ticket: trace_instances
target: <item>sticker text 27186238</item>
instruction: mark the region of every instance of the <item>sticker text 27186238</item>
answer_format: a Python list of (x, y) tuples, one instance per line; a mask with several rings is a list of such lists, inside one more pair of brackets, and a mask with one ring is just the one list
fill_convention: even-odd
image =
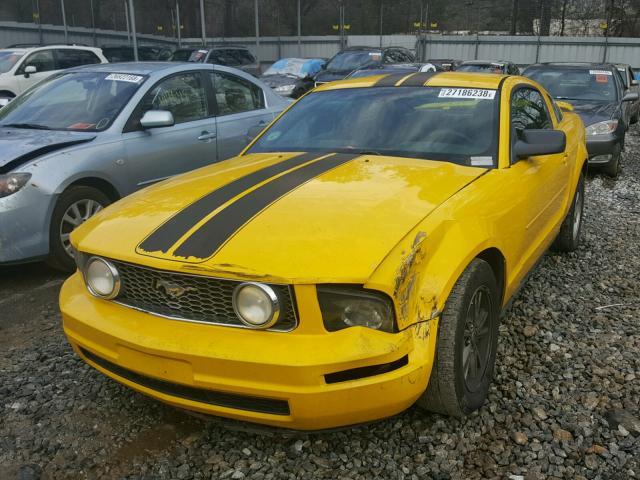
[(439, 93), (438, 97), (445, 98), (457, 98), (480, 99), (484, 99), (491, 100), (495, 98), (496, 91), (488, 89), (479, 89), (457, 88), (442, 88)]

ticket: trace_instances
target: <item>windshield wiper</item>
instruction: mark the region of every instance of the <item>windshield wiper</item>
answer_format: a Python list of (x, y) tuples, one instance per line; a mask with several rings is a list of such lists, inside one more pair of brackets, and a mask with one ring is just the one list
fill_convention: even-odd
[(364, 149), (358, 149), (354, 148), (344, 147), (345, 148), (338, 149), (336, 150), (340, 153), (351, 153), (361, 155), (376, 155), (378, 156), (383, 155), (379, 152), (374, 150)]
[(31, 123), (9, 123), (11, 124), (6, 124), (1, 126), (8, 127), (17, 128), (28, 129), (49, 130), (51, 130), (51, 128), (47, 126)]

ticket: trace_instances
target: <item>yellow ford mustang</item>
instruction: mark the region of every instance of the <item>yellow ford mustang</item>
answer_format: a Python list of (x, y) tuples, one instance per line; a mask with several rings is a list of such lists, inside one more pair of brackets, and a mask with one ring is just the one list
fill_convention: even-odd
[(114, 204), (82, 225), (71, 235), (79, 270), (63, 286), (60, 301), (66, 335), (78, 355), (93, 367), (125, 385), (173, 405), (200, 412), (288, 428), (314, 430), (364, 422), (396, 414), (416, 402), (431, 411), (460, 416), (479, 408), (486, 398), (496, 356), (499, 314), (549, 245), (565, 251), (577, 248), (582, 222), (586, 150), (584, 128), (578, 116), (560, 110), (538, 84), (522, 77), (451, 73), (416, 73), (363, 78), (324, 85), (302, 98), (254, 140), (240, 156), (155, 185)]

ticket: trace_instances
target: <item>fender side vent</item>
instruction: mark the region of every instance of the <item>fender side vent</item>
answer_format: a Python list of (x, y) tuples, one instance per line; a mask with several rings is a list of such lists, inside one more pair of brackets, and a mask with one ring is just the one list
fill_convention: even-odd
[(408, 363), (408, 354), (399, 359), (389, 363), (355, 368), (328, 374), (325, 374), (325, 382), (328, 384), (338, 383), (346, 381), (359, 379), (391, 372), (407, 365)]

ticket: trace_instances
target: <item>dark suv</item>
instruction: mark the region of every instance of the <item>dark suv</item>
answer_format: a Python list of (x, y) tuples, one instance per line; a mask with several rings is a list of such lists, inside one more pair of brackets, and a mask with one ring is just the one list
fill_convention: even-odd
[(194, 50), (188, 60), (190, 62), (208, 63), (222, 65), (237, 68), (257, 77), (261, 76), (261, 69), (256, 59), (247, 47), (238, 45), (220, 45), (212, 47)]
[(317, 85), (343, 79), (356, 70), (370, 69), (378, 69), (386, 65), (403, 64), (411, 64), (416, 61), (413, 53), (409, 50), (403, 47), (389, 47), (379, 48), (354, 46), (344, 49), (331, 58), (324, 69), (315, 76), (315, 84)]
[(630, 105), (638, 99), (638, 92), (625, 92), (624, 83), (618, 70), (614, 65), (593, 63), (544, 63), (531, 65), (522, 74), (541, 84), (555, 100), (569, 103), (571, 108), (580, 115), (586, 128), (586, 140), (589, 157), (589, 164), (602, 167), (607, 174), (613, 177), (618, 175), (620, 158), (625, 142), (625, 136), (630, 120)]

